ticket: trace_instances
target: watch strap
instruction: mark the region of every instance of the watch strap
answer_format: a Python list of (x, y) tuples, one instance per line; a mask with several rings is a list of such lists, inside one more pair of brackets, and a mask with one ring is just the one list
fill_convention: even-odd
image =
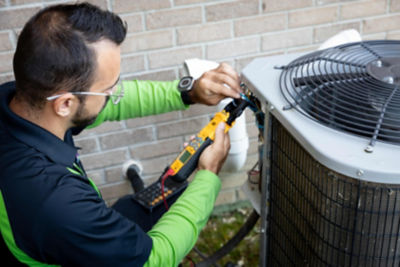
[(189, 105), (194, 104), (194, 103), (191, 98), (189, 94), (190, 90), (187, 90), (179, 92), (181, 93), (181, 97), (182, 101), (185, 105)]

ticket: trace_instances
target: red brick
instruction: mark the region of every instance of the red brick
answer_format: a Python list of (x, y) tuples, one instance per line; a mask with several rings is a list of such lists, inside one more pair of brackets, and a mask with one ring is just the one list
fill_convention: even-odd
[(202, 21), (202, 9), (199, 7), (195, 7), (191, 8), (184, 8), (167, 10), (151, 12), (146, 15), (146, 24), (148, 29), (155, 29), (171, 27), (189, 25), (203, 22)]
[(211, 5), (206, 5), (206, 21), (218, 21), (226, 19), (234, 19), (240, 17), (255, 15), (259, 13), (258, 4), (258, 0), (239, 0), (235, 1), (230, 1), (230, 2)]
[(117, 13), (125, 13), (141, 11), (153, 10), (172, 7), (171, 6), (171, 4), (169, 0), (133, 0), (135, 1), (129, 0), (114, 0), (113, 3), (113, 11)]

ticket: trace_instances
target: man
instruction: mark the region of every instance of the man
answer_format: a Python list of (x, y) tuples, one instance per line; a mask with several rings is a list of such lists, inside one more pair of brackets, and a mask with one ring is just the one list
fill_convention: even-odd
[[(89, 4), (51, 6), (41, 11), (28, 21), (20, 34), (13, 62), (15, 82), (6, 83), (0, 87), (0, 188), (0, 226), (3, 239), (8, 248), (19, 261), (29, 265), (98, 266), (176, 266), (192, 248), (201, 229), (207, 221), (220, 187), (220, 182), (217, 175), (229, 149), (229, 139), (222, 123), (216, 130), (215, 142), (202, 153), (198, 164), (198, 170), (193, 181), (170, 208), (146, 234), (135, 222), (114, 209), (106, 206), (97, 188), (87, 176), (80, 161), (72, 137), (88, 126), (94, 127), (107, 120), (119, 120), (187, 108), (177, 88), (178, 82), (156, 82), (124, 81), (120, 85), (120, 45), (126, 36), (126, 28), (119, 17)], [(225, 63), (216, 69), (206, 73), (194, 83), (193, 89), (184, 95), (185, 101), (210, 105), (216, 104), (224, 97), (239, 97), (239, 76)]]

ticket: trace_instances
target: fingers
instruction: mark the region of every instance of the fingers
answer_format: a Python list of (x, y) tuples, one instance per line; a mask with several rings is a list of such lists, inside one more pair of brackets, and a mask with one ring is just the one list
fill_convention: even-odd
[(224, 73), (229, 76), (233, 79), (239, 82), (240, 79), (238, 74), (229, 64), (225, 63), (221, 63), (217, 68), (218, 71), (222, 73)]
[(215, 104), (219, 103), (219, 101), (227, 97), (235, 98), (239, 98), (240, 96), (240, 94), (236, 91), (233, 90), (229, 87), (225, 85), (224, 84), (223, 82), (219, 82), (211, 81), (208, 85), (210, 89), (210, 90), (207, 91), (209, 96), (210, 97), (214, 97), (218, 100), (217, 101)]
[(225, 133), (225, 123), (221, 122), (217, 127), (215, 131), (215, 135), (214, 142), (210, 146), (206, 148), (200, 156), (198, 167), (200, 169), (205, 169), (213, 172), (217, 174), (220, 170), (228, 154), (229, 149), (230, 145), (229, 137), (227, 133)]
[(213, 144), (216, 148), (221, 150), (221, 153), (223, 153), (225, 158), (230, 148), (230, 141), (228, 133), (225, 133), (225, 127), (226, 127), (225, 123), (221, 122), (217, 127), (215, 133), (214, 144)]
[(236, 98), (240, 98), (240, 92), (241, 92), (239, 75), (237, 73), (232, 67), (225, 63), (221, 63), (217, 68), (204, 73), (194, 84), (193, 89), (189, 94), (193, 102), (198, 103), (209, 105), (215, 105), (219, 103), (223, 99), (227, 97)]
[(238, 73), (229, 65), (225, 63), (221, 63), (217, 69), (216, 70), (218, 75), (217, 76), (218, 82), (228, 85), (230, 88), (239, 93), (241, 89), (240, 86), (240, 79)]
[[(238, 93), (241, 91), (236, 91), (231, 89), (231, 88), (224, 85), (218, 84), (218, 86), (219, 94), (226, 97), (236, 98), (240, 98), (240, 94)], [(223, 96), (222, 98), (224, 98)]]
[(228, 133), (225, 133), (224, 146), (227, 152), (228, 151), (229, 151), (231, 146), (230, 141), (230, 137)]
[(215, 135), (214, 142), (216, 146), (224, 146), (225, 138), (225, 123), (221, 122), (222, 123), (219, 123), (215, 131)]
[(184, 142), (183, 144), (184, 149), (185, 148), (190, 144), (188, 143), (194, 140), (196, 136), (194, 135), (192, 135), (191, 137), (190, 135), (189, 142)]
[(203, 92), (209, 96), (212, 95), (218, 95), (222, 99), (227, 97), (238, 98), (240, 97), (240, 93), (241, 91), (239, 82), (235, 81), (230, 77), (223, 73), (219, 73), (213, 72), (215, 73), (209, 73), (205, 74), (203, 79), (199, 80), (198, 83), (199, 87), (204, 88)]

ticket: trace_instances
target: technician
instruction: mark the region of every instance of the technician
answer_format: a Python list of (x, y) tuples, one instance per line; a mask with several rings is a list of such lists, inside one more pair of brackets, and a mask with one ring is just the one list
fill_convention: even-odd
[(182, 94), (177, 88), (179, 82), (120, 81), (120, 46), (126, 36), (126, 27), (118, 16), (86, 3), (80, 4), (51, 6), (40, 11), (28, 21), (20, 34), (13, 62), (15, 81), (0, 85), (0, 229), (5, 244), (17, 260), (28, 265), (97, 266), (177, 266), (194, 245), (211, 212), (221, 184), (217, 175), (227, 155), (230, 143), (222, 124), (217, 129), (214, 143), (204, 151), (199, 161), (198, 170), (193, 181), (179, 198), (147, 233), (140, 226), (112, 208), (107, 207), (98, 189), (86, 174), (78, 155), (78, 149), (74, 146), (73, 137), (85, 128), (99, 126), (103, 121), (120, 120), (189, 108), (189, 102), (214, 105), (226, 97), (239, 97), (239, 78), (236, 72), (226, 64), (206, 73)]

